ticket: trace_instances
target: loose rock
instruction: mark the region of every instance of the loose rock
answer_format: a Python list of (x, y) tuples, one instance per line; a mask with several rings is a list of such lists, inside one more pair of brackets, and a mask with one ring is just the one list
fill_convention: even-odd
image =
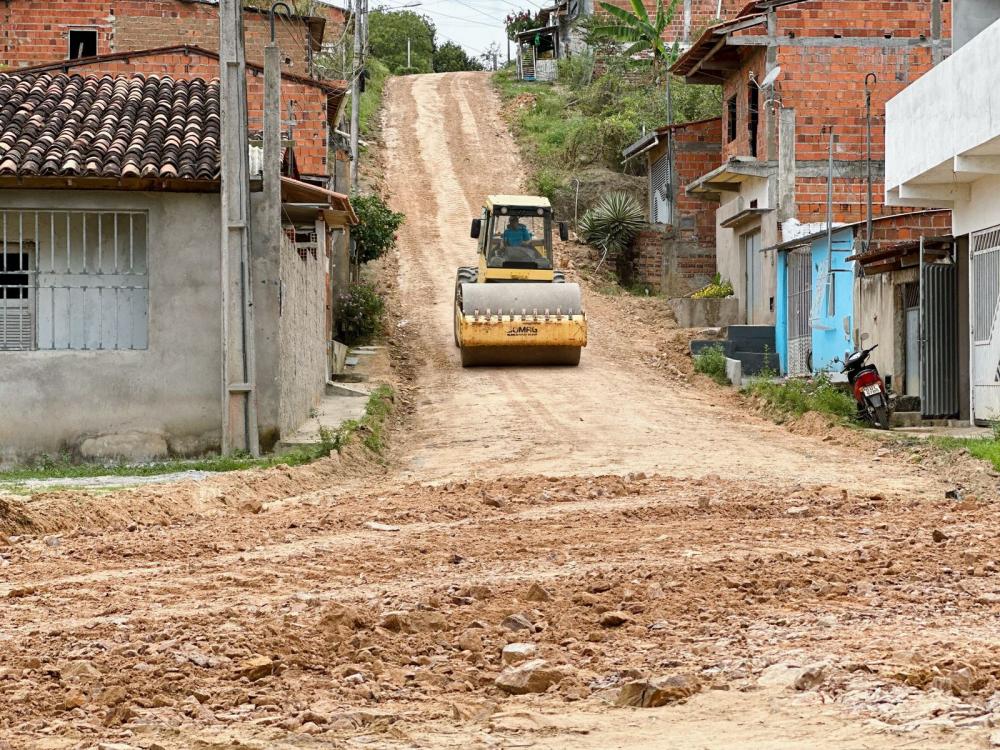
[(263, 656), (256, 656), (240, 663), (237, 668), (237, 672), (241, 677), (245, 677), (251, 681), (257, 681), (274, 673), (276, 665), (271, 659)]
[(800, 667), (782, 663), (772, 665), (763, 670), (758, 680), (758, 685), (765, 687), (772, 687), (790, 689), (802, 691), (810, 689), (821, 684), (825, 676), (825, 666), (821, 664), (809, 665)]
[(616, 700), (616, 705), (649, 708), (658, 707), (682, 700), (699, 692), (703, 687), (697, 677), (690, 675), (677, 675), (654, 681), (636, 681), (628, 683), (622, 687)]
[(537, 647), (531, 643), (513, 643), (505, 646), (502, 651), (501, 656), (502, 663), (506, 665), (515, 665), (533, 659), (537, 653)]
[(567, 676), (567, 672), (563, 669), (552, 667), (543, 659), (535, 659), (506, 669), (496, 678), (495, 685), (504, 692), (514, 695), (533, 693), (541, 693)]

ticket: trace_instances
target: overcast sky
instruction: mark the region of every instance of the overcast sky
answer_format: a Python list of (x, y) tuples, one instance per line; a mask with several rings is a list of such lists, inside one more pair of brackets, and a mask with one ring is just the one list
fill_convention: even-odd
[(396, 8), (420, 1), (412, 10), (430, 17), (438, 30), (439, 44), (449, 40), (459, 43), (473, 56), (477, 56), (487, 49), (492, 42), (500, 44), (504, 59), (507, 48), (503, 22), (508, 13), (527, 8), (536, 9), (546, 3), (542, 0), (458, 0), (370, 0), (370, 8), (381, 7)]

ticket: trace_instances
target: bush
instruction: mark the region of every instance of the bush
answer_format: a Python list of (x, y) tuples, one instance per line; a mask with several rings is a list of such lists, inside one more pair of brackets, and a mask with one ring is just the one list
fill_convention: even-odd
[(645, 224), (644, 212), (636, 199), (627, 193), (618, 192), (606, 195), (590, 210), (585, 214), (580, 223), (581, 234), (587, 242), (595, 245), (608, 252), (621, 252), (627, 249), (632, 240)]
[(346, 345), (354, 345), (367, 342), (382, 331), (384, 323), (384, 302), (374, 285), (366, 283), (358, 283), (351, 286), (347, 295), (340, 299), (337, 309), (337, 321), (339, 337)]
[(594, 54), (586, 49), (573, 55), (561, 57), (557, 63), (558, 69), (558, 78), (561, 83), (574, 90), (581, 89), (589, 85), (593, 79), (595, 64)]
[(726, 385), (731, 384), (726, 372), (726, 357), (722, 346), (712, 346), (703, 350), (694, 357), (694, 366), (696, 371), (709, 376), (717, 383), (721, 385)]
[(396, 75), (403, 76), (421, 74), (426, 72), (416, 67), (402, 67), (396, 71)]
[(720, 273), (716, 273), (713, 278), (712, 282), (690, 296), (695, 299), (720, 299), (730, 297), (734, 295), (734, 289), (730, 281), (722, 281)]
[(807, 412), (819, 412), (839, 418), (854, 418), (857, 414), (857, 405), (852, 396), (832, 383), (827, 375), (822, 374), (811, 380), (793, 379), (782, 382), (776, 382), (766, 377), (754, 378), (745, 390), (750, 395), (760, 397), (779, 412), (795, 416), (799, 416)]
[(396, 233), (406, 219), (404, 214), (392, 211), (379, 195), (371, 195), (355, 195), (351, 200), (352, 205), (359, 218), (359, 225), (352, 229), (352, 236), (355, 240), (359, 262), (365, 263), (377, 259), (396, 246)]
[(543, 168), (536, 173), (533, 180), (533, 187), (537, 194), (545, 197), (554, 202), (557, 191), (565, 186), (565, 179), (562, 174), (554, 170)]

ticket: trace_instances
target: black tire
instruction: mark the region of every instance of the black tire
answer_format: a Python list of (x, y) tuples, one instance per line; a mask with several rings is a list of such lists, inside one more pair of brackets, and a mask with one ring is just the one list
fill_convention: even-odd
[(887, 406), (883, 405), (874, 407), (872, 415), (873, 421), (875, 426), (880, 429), (886, 430), (890, 430), (890, 418)]

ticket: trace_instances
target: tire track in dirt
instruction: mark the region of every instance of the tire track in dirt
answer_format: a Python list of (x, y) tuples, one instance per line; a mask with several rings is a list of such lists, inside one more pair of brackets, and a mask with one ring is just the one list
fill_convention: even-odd
[[(472, 477), (503, 476), (511, 471), (553, 474), (653, 471), (692, 477), (731, 475), (781, 483), (813, 481), (852, 488), (877, 487), (924, 493), (927, 482), (899, 472), (887, 472), (866, 454), (789, 432), (765, 420), (734, 410), (687, 386), (662, 381), (644, 365), (624, 332), (630, 329), (620, 310), (593, 294), (585, 295), (592, 337), (579, 368), (519, 368), (461, 369), (453, 342), (452, 299), (455, 267), (473, 262), (476, 250), (467, 236), (468, 223), (486, 194), (514, 190), (527, 174), (510, 133), (498, 115), (499, 102), (487, 74), (459, 73), (405, 77), (391, 81), (389, 99), (393, 119), (408, 119), (407, 137), (392, 139), (386, 157), (389, 173), (419, 174), (419, 179), (394, 182), (393, 203), (416, 221), (401, 237), (399, 265), (405, 318), (421, 321), (420, 354), (432, 365), (421, 369), (416, 387), (424, 394), (416, 409), (414, 428), (400, 449), (400, 478), (444, 482), (460, 467)], [(433, 217), (427, 196), (434, 192)], [(414, 276), (429, 279), (415, 285)]]

